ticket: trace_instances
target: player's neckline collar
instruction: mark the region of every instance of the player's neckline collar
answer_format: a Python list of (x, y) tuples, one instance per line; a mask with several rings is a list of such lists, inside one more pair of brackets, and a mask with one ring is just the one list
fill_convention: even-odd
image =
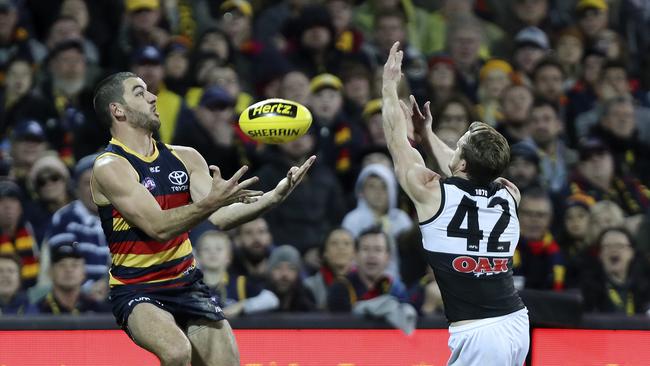
[(133, 155), (139, 159), (145, 162), (150, 163), (156, 160), (159, 155), (159, 151), (155, 139), (152, 139), (154, 149), (153, 154), (149, 156), (145, 156), (136, 152), (118, 140), (114, 136), (109, 143), (120, 147), (127, 153)]
[(447, 177), (444, 181), (444, 183), (451, 184), (470, 194), (474, 194), (476, 189), (482, 189), (487, 190), (489, 196), (493, 195), (499, 188), (497, 184), (491, 183), (486, 185), (477, 183), (467, 179), (455, 176), (450, 176), (452, 177)]

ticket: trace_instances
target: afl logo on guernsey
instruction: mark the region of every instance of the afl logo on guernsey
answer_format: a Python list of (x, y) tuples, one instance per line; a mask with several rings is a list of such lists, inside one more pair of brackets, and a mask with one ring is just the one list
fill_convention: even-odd
[(188, 177), (186, 173), (183, 171), (172, 171), (168, 176), (169, 179), (172, 184), (180, 186), (180, 185), (184, 185), (188, 181)]
[(154, 180), (153, 179), (149, 177), (145, 177), (142, 182), (142, 184), (147, 190), (151, 191), (156, 188), (156, 184)]

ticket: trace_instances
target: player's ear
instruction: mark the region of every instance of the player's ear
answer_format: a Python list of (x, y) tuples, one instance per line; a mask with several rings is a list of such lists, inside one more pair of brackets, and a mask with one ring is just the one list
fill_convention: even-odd
[(125, 119), (125, 115), (123, 106), (119, 103), (111, 103), (109, 106), (111, 114), (115, 117), (116, 120), (120, 121), (124, 121)]
[(460, 159), (458, 167), (458, 170), (464, 173), (468, 172), (466, 171), (467, 167), (467, 163), (465, 159)]

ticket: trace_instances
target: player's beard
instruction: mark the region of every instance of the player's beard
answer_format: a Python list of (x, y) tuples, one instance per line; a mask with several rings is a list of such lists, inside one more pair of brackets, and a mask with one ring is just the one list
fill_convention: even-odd
[(145, 130), (153, 133), (158, 131), (160, 127), (161, 123), (158, 117), (148, 115), (144, 113), (127, 106), (125, 107), (127, 118), (128, 123), (134, 128), (144, 129)]

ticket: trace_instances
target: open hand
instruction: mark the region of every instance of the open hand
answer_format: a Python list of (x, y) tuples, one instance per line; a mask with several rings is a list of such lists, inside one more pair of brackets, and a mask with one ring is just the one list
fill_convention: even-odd
[(213, 173), (213, 178), (211, 190), (206, 198), (208, 199), (215, 209), (238, 202), (245, 203), (251, 203), (257, 201), (257, 197), (261, 196), (263, 192), (260, 191), (248, 190), (246, 188), (257, 182), (259, 178), (253, 177), (241, 182), (237, 182), (249, 168), (245, 165), (237, 171), (230, 179), (226, 180), (221, 178), (219, 167), (213, 165), (209, 168)]
[(422, 112), (416, 101), (414, 96), (410, 94), (411, 110), (411, 117), (414, 129), (414, 135), (415, 141), (419, 143), (426, 138), (428, 132), (432, 131), (432, 117), (430, 109), (430, 102), (428, 101), (423, 105), (424, 115)]
[(399, 84), (402, 75), (401, 68), (403, 56), (403, 51), (398, 50), (399, 46), (399, 42), (395, 42), (391, 48), (388, 58), (384, 66), (383, 77), (383, 81), (384, 85), (391, 82), (397, 84)]
[(311, 166), (312, 166), (317, 156), (312, 156), (299, 167), (294, 166), (290, 168), (288, 172), (286, 177), (281, 180), (277, 185), (273, 192), (276, 203), (282, 202), (294, 189), (302, 180)]

